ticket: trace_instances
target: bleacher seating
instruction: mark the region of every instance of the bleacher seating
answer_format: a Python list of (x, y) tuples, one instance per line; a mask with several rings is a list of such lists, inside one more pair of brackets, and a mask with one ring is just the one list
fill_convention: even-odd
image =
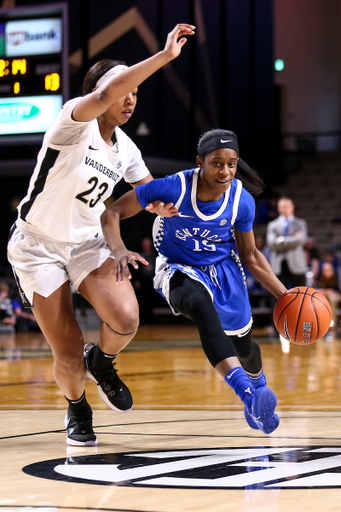
[(302, 163), (299, 172), (290, 174), (287, 182), (283, 185), (275, 187), (274, 190), (279, 196), (285, 195), (292, 198), (296, 207), (296, 213), (307, 221), (309, 236), (314, 238), (317, 247), (321, 253), (329, 251), (334, 247), (339, 244), (341, 245), (341, 224), (333, 221), (341, 216), (341, 154), (337, 153), (320, 153), (312, 159), (308, 159)]

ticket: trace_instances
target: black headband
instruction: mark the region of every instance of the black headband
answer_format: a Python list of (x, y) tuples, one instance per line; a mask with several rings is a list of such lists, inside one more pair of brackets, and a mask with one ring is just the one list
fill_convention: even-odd
[(236, 151), (239, 156), (239, 148), (238, 143), (234, 136), (223, 135), (221, 136), (217, 136), (213, 138), (207, 140), (203, 142), (200, 146), (198, 156), (203, 157), (209, 153), (217, 149), (223, 148), (232, 149)]

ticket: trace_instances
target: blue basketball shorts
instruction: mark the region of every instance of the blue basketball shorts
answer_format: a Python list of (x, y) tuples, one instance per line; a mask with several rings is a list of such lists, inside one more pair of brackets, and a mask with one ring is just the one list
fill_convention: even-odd
[(156, 262), (156, 273), (154, 279), (154, 287), (166, 300), (169, 304), (174, 314), (178, 315), (179, 313), (173, 309), (169, 302), (170, 280), (174, 272), (178, 270), (186, 274), (191, 278), (200, 282), (204, 285), (211, 297), (213, 303), (218, 313), (223, 329), (227, 335), (243, 335), (252, 327), (252, 321), (251, 308), (248, 295), (243, 267), (238, 256), (233, 251), (230, 256), (219, 264), (201, 267), (184, 265), (177, 263), (170, 263), (161, 255), (158, 256)]

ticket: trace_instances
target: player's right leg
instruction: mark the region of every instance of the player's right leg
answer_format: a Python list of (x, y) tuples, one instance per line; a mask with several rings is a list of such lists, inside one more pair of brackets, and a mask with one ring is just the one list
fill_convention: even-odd
[(139, 315), (137, 299), (130, 281), (126, 277), (122, 283), (118, 284), (116, 280), (116, 268), (115, 261), (109, 257), (101, 266), (90, 273), (83, 281), (77, 290), (90, 302), (103, 322), (100, 329), (98, 344), (85, 344), (84, 353), (85, 364), (87, 371), (87, 376), (96, 381), (99, 394), (108, 407), (118, 412), (129, 412), (133, 405), (133, 400), (129, 389), (118, 375), (115, 366), (115, 358), (131, 340), (135, 336), (139, 321)]
[(8, 247), (8, 259), (12, 265), (14, 273), (24, 305), (31, 308), (41, 329), (52, 349), (54, 359), (53, 368), (55, 378), (69, 404), (67, 416), (67, 443), (75, 445), (93, 445), (97, 443), (92, 427), (92, 412), (84, 394), (85, 372), (83, 360), (83, 337), (73, 312), (70, 284), (65, 269), (72, 247), (37, 234), (32, 228), (27, 227), (25, 223), (19, 222), (20, 230), (15, 224), (11, 231)]
[(83, 349), (84, 343), (83, 336), (75, 317), (73, 310), (70, 286), (67, 282), (46, 298), (34, 292), (33, 299), (33, 312), (41, 330), (51, 347), (54, 359), (53, 370), (55, 379), (69, 404), (65, 422), (67, 433), (67, 444), (77, 446), (92, 446), (98, 443), (92, 427), (92, 410), (85, 397), (85, 370), (83, 360)]

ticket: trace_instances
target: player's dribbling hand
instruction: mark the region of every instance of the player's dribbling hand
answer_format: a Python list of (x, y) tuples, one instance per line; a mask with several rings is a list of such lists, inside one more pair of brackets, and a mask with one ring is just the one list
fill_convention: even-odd
[(174, 29), (168, 34), (164, 49), (163, 51), (169, 54), (171, 60), (179, 56), (182, 48), (187, 41), (186, 37), (182, 36), (194, 35), (195, 26), (188, 24), (181, 23), (176, 25)]
[(145, 207), (146, 211), (150, 212), (162, 217), (171, 217), (177, 215), (178, 215), (178, 208), (174, 207), (173, 203), (165, 203), (161, 201), (154, 201), (150, 203)]
[(116, 282), (119, 284), (123, 283), (124, 277), (131, 279), (132, 277), (128, 266), (129, 264), (133, 266), (136, 270), (138, 267), (137, 261), (138, 261), (146, 266), (150, 264), (139, 254), (135, 252), (130, 251), (125, 248), (113, 250), (116, 266)]

